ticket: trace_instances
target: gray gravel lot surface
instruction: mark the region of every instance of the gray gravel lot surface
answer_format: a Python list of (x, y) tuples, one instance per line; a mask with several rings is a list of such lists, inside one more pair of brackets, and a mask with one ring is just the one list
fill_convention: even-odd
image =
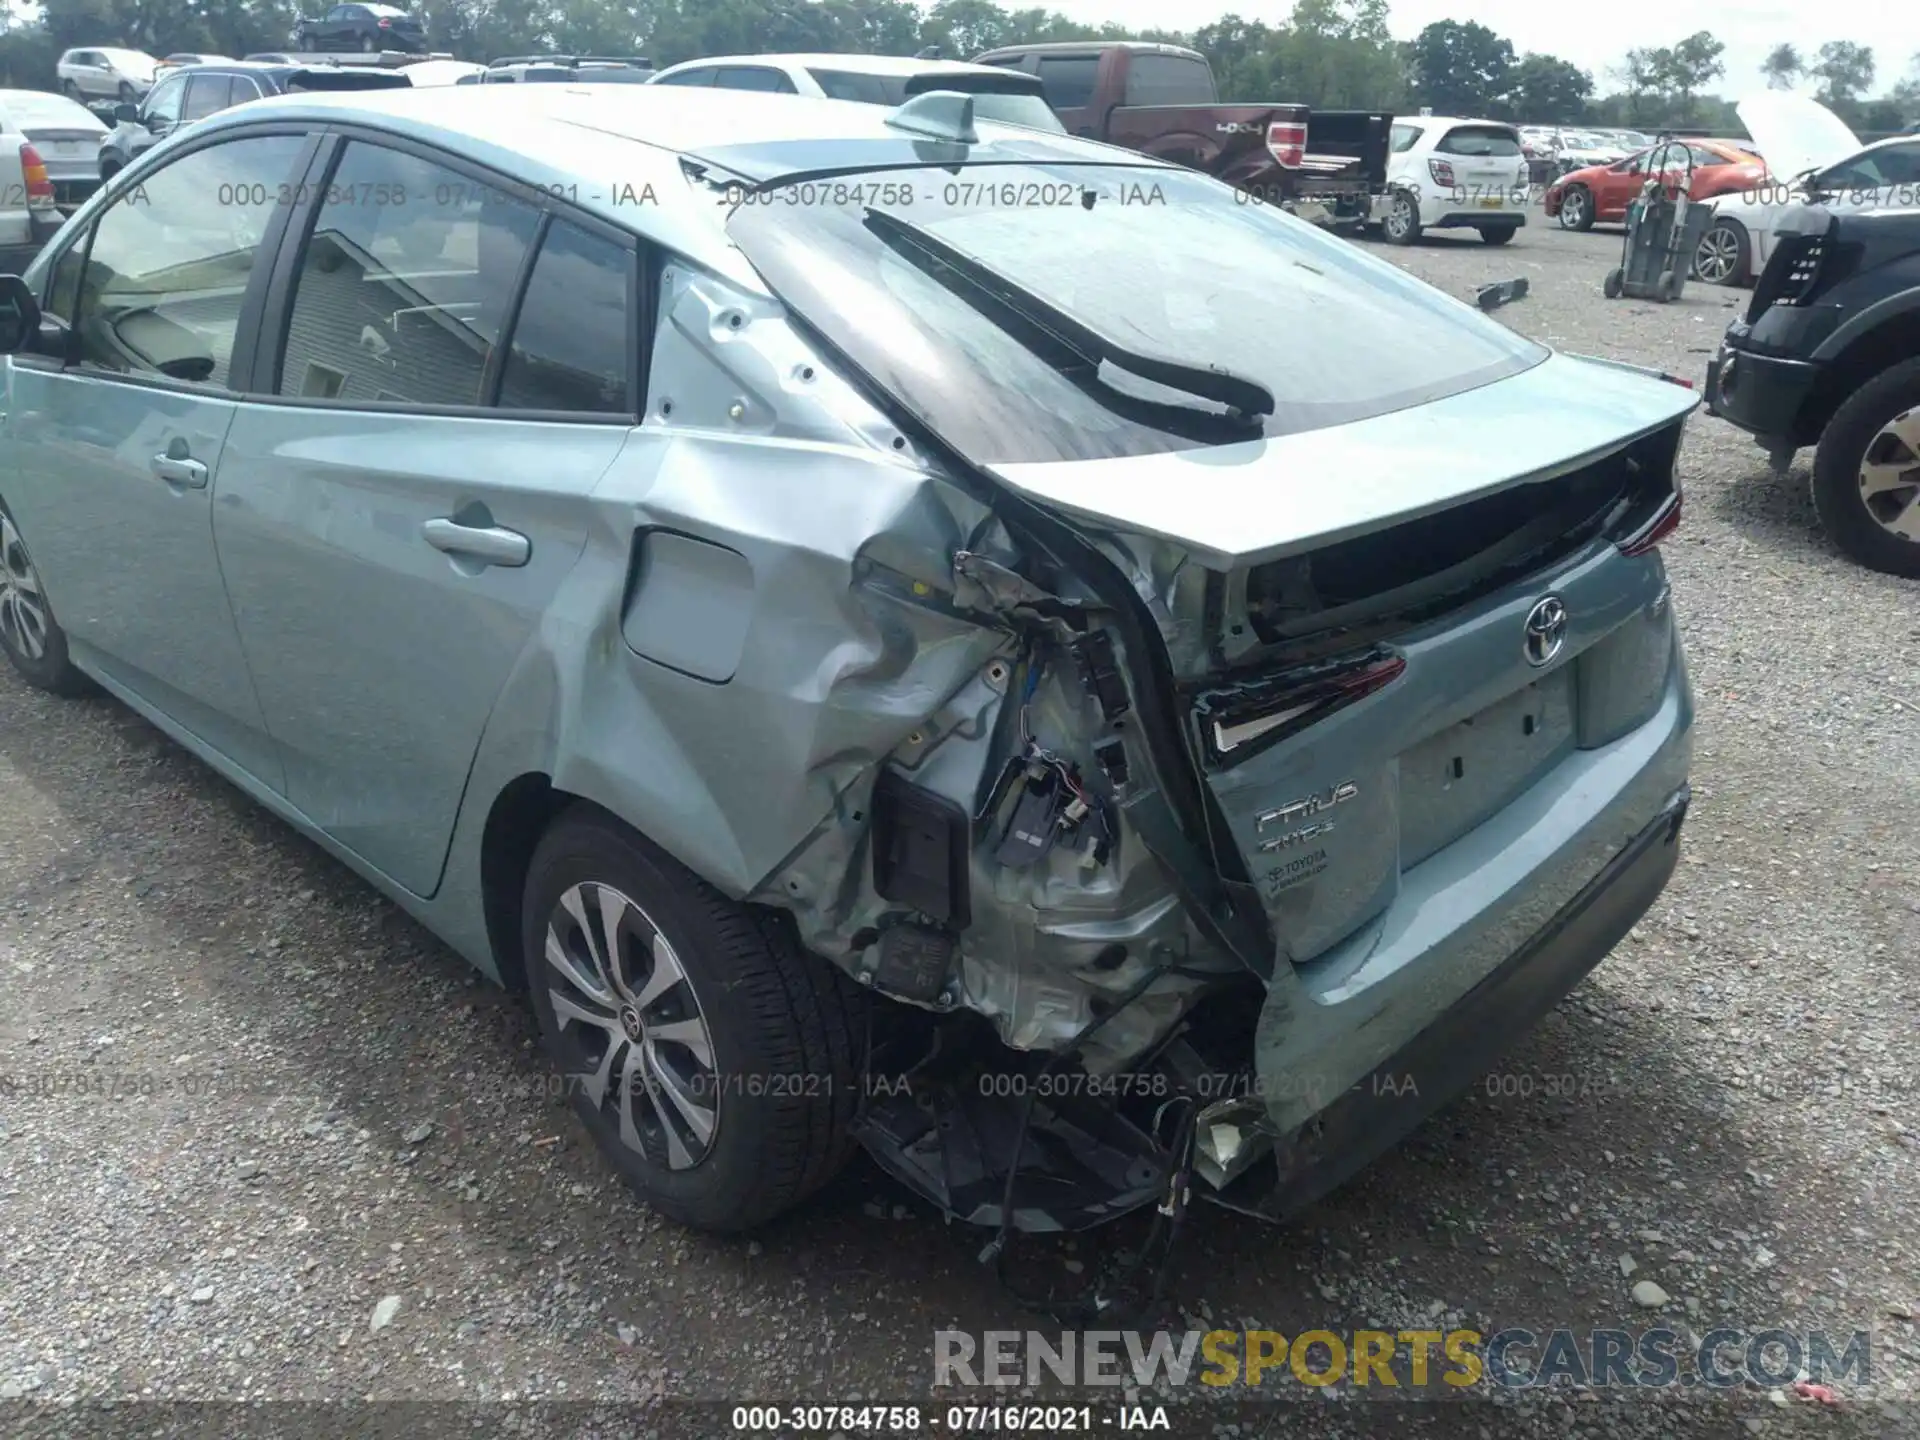
[[(114, 702), (47, 699), (3, 673), (0, 700), (0, 1077), (93, 1076), (73, 1093), (0, 1092), (0, 1399), (78, 1397), (928, 1401), (934, 1329), (1058, 1328), (1018, 1309), (975, 1258), (981, 1236), (948, 1228), (862, 1163), (803, 1213), (752, 1241), (692, 1236), (652, 1217), (618, 1186), (550, 1090), (530, 1018), (359, 881)], [(1386, 1406), (1339, 1387), (1251, 1417), (1179, 1418), (1180, 1434), (1533, 1432), (1600, 1435), (1920, 1433), (1911, 1405), (1920, 1376), (1920, 1122), (1914, 1105), (1920, 1024), (1920, 764), (1920, 612), (1912, 585), (1854, 568), (1818, 532), (1801, 467), (1780, 480), (1745, 436), (1698, 415), (1685, 450), (1686, 524), (1666, 549), (1697, 690), (1696, 799), (1677, 881), (1635, 933), (1488, 1081), (1337, 1197), (1282, 1231), (1200, 1206), (1177, 1253), (1167, 1294), (1193, 1322), (1280, 1330), (1523, 1326), (1872, 1330), (1872, 1384), (1843, 1387), (1838, 1408), (1759, 1388), (1730, 1398), (1579, 1393)], [(1696, 286), (1675, 306), (1601, 299), (1599, 277), (1618, 258), (1618, 233), (1533, 229), (1498, 251), (1467, 237), (1375, 251), (1460, 296), (1484, 281), (1526, 275), (1534, 291), (1501, 318), (1556, 346), (1700, 375), (1736, 299)], [(1105, 1252), (1087, 1240), (1077, 1250), (1034, 1242), (1015, 1252), (1028, 1275), (1067, 1283)], [(1633, 1286), (1651, 1279), (1668, 1302), (1637, 1306)]]

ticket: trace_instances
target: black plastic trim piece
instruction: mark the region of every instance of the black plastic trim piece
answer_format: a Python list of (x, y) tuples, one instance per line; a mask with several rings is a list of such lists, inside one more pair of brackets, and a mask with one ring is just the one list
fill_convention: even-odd
[(971, 827), (967, 813), (952, 800), (914, 784), (889, 767), (878, 775), (871, 799), (872, 870), (875, 892), (884, 899), (907, 905), (940, 924), (957, 931), (966, 929), (971, 920), (969, 866)]

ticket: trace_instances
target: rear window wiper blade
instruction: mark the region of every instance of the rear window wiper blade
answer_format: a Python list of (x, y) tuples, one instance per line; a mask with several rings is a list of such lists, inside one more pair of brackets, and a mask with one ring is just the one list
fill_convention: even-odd
[(870, 206), (864, 208), (865, 223), (878, 234), (918, 248), (986, 296), (1019, 314), (1022, 319), (1046, 331), (1093, 370), (1104, 363), (1171, 389), (1215, 402), (1248, 417), (1272, 415), (1276, 399), (1266, 386), (1218, 367), (1198, 365), (1137, 352), (1073, 317), (1025, 287), (944, 242), (922, 227)]

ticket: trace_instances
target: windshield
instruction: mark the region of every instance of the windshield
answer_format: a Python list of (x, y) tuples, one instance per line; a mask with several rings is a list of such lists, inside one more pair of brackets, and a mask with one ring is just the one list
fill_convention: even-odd
[[(1491, 383), (1538, 364), (1549, 352), (1367, 252), (1207, 178), (1183, 170), (1038, 163), (887, 171), (771, 189), (734, 208), (728, 232), (777, 293), (950, 443), (980, 464), (1107, 458), (1293, 433), (1359, 420)], [(1122, 350), (1163, 362), (1164, 385), (1105, 363), (1095, 366), (1032, 317), (1049, 306)], [(1274, 395), (1273, 413), (1249, 423), (1179, 381), (1179, 368), (1227, 371)], [(996, 296), (897, 232), (921, 231), (997, 279)], [(869, 222), (868, 206), (911, 224), (909, 228)]]

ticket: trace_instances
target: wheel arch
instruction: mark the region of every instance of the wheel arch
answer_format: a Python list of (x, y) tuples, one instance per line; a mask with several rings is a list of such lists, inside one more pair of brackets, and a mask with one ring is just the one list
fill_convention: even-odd
[(1871, 311), (1859, 318), (1867, 324), (1845, 326), (1816, 350), (1814, 358), (1822, 362), (1819, 377), (1802, 404), (1795, 421), (1795, 440), (1798, 445), (1816, 444), (1842, 403), (1865, 383), (1884, 370), (1920, 354), (1920, 290), (1901, 297), (1902, 306), (1870, 319)]

